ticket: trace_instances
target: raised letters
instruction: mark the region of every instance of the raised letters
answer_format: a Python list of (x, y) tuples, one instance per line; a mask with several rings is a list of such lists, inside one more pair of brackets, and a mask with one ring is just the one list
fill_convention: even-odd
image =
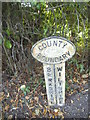
[(43, 63), (44, 73), (46, 85), (46, 89), (47, 93), (48, 104), (51, 106), (62, 106), (65, 102), (65, 61), (66, 61), (72, 57), (75, 53), (75, 47), (72, 42), (65, 39), (66, 38), (51, 36), (53, 37), (50, 37), (43, 39), (39, 41), (34, 45), (33, 46), (31, 50), (33, 57), (37, 59), (39, 61)]
[(60, 68), (57, 67), (58, 72), (59, 71), (62, 71), (62, 67)]

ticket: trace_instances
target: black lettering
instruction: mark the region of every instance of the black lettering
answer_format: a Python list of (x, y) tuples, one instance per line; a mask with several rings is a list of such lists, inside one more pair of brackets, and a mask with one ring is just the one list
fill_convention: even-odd
[(44, 56), (42, 56), (42, 60), (45, 61), (46, 57)]
[(51, 96), (52, 97), (53, 97), (52, 93)]
[(62, 71), (62, 67), (60, 68), (57, 67), (58, 72), (59, 71)]
[(45, 49), (47, 47), (46, 43), (42, 43), (42, 45)]
[(64, 59), (67, 58), (66, 54), (63, 54), (62, 56)]
[(44, 61), (47, 62), (48, 62), (48, 58), (46, 56)]
[(58, 90), (62, 90), (62, 87), (58, 87)]
[(62, 97), (61, 94), (58, 96)]
[(60, 87), (61, 86), (61, 82), (59, 82)]
[(48, 81), (52, 81), (51, 77), (50, 79), (49, 77)]
[(52, 100), (51, 103), (52, 105)]
[(58, 79), (59, 84), (61, 87), (62, 82), (59, 77)]
[(49, 87), (49, 93), (52, 94), (53, 92), (53, 91), (52, 87)]
[(68, 54), (70, 57), (70, 52), (69, 51), (65, 54)]
[(58, 81), (60, 81), (60, 78), (58, 78)]
[(57, 46), (57, 41), (53, 41), (53, 47), (54, 45)]
[(55, 62), (58, 62), (58, 57), (55, 57)]
[(51, 103), (52, 104), (53, 104), (52, 100)]
[(49, 73), (47, 73), (47, 76), (51, 76), (51, 74)]
[(60, 61), (64, 60), (63, 59), (60, 55), (59, 60)]
[(47, 69), (47, 72), (51, 72), (51, 68), (49, 66)]
[(51, 45), (51, 41), (47, 41), (47, 46), (50, 47)]
[(54, 62), (54, 59), (53, 58), (49, 58), (47, 59), (51, 62)]
[(52, 86), (51, 82), (50, 84), (49, 82), (49, 86)]
[(40, 52), (37, 56), (37, 58), (40, 58), (41, 57), (41, 53)]
[(64, 48), (67, 44), (68, 43), (65, 43), (62, 48)]
[(62, 89), (60, 92), (59, 90), (59, 94), (62, 93)]
[(39, 50), (43, 50), (42, 46), (38, 46)]
[(59, 97), (59, 100), (63, 100), (63, 99), (62, 95), (60, 99)]
[(61, 76), (61, 72), (59, 72), (59, 76)]
[(49, 87), (49, 90), (53, 92), (53, 88), (51, 87)]
[(62, 42), (63, 41), (59, 41), (59, 48), (60, 46)]
[(63, 103), (62, 102), (62, 98), (59, 98), (59, 104)]

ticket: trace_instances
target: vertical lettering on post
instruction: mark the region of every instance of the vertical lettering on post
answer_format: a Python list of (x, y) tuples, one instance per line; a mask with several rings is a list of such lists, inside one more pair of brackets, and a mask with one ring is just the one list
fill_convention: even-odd
[(47, 97), (48, 99), (48, 103), (50, 106), (54, 106), (56, 103), (55, 93), (54, 80), (54, 74), (53, 65), (43, 64), (44, 74), (46, 86)]
[(52, 36), (52, 37), (45, 38), (39, 41), (35, 44), (33, 45), (31, 50), (32, 56), (40, 62), (43, 63), (44, 74), (46, 86), (47, 97), (49, 106), (55, 106), (53, 107), (60, 106), (61, 106), (65, 104), (65, 61), (66, 61), (72, 57), (75, 53), (76, 49), (73, 43), (65, 38), (56, 36)]
[(57, 96), (57, 105), (59, 106), (63, 106), (61, 105), (65, 104), (65, 63), (61, 63), (63, 64), (57, 64), (55, 65), (56, 77), (56, 82)]

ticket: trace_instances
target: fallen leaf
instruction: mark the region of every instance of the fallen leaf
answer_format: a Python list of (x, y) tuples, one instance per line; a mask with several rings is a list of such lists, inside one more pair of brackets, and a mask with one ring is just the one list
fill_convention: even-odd
[(56, 117), (58, 114), (58, 109), (54, 109), (54, 113)]
[(35, 100), (38, 101), (38, 97), (34, 97)]
[(78, 81), (75, 77), (73, 80), (73, 82), (77, 82)]
[(35, 117), (35, 113), (33, 111), (32, 113), (32, 117), (34, 118)]
[(68, 83), (72, 83), (72, 82), (71, 78), (68, 82)]
[(88, 82), (86, 81), (81, 82), (84, 84)]
[(9, 115), (8, 118), (8, 120), (9, 120), (13, 119), (13, 115)]
[(6, 107), (5, 105), (5, 110), (8, 111), (9, 107), (9, 105), (7, 105)]
[(64, 118), (63, 113), (62, 111), (61, 113), (61, 109), (60, 111), (59, 109), (58, 116)]
[(0, 95), (0, 102), (3, 100), (4, 96), (4, 92), (1, 92)]
[(36, 109), (35, 110), (36, 115), (39, 115), (39, 109), (38, 108)]
[(25, 99), (28, 100), (29, 98), (29, 96), (26, 96)]
[(46, 111), (48, 110), (44, 109), (44, 115), (48, 112)]
[(11, 99), (11, 104), (13, 101), (13, 99)]
[(84, 91), (87, 92), (89, 90), (87, 89)]
[(81, 98), (77, 98), (78, 102), (80, 99)]
[(84, 78), (88, 78), (88, 74), (84, 74), (83, 73), (82, 78), (86, 79)]
[(71, 99), (71, 103), (74, 103), (73, 99), (72, 101)]

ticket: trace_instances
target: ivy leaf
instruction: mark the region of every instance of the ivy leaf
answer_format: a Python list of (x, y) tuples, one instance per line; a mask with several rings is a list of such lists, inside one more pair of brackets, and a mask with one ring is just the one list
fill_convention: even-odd
[(4, 44), (6, 48), (11, 49), (12, 45), (10, 41), (9, 40), (5, 40)]

